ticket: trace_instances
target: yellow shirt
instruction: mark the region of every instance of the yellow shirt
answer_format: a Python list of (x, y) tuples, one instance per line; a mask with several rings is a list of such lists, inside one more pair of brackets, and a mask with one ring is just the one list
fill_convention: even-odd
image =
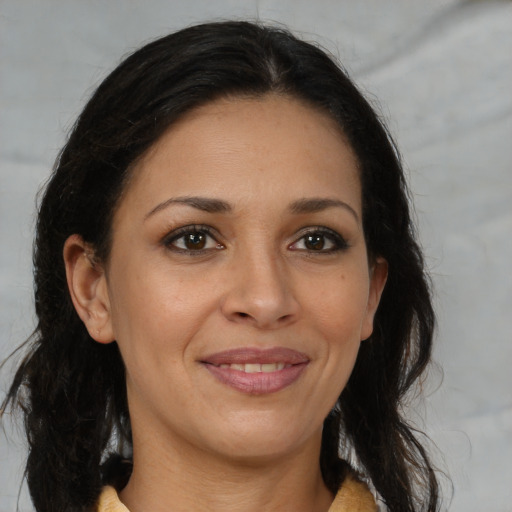
[[(367, 486), (363, 483), (356, 480), (352, 477), (348, 475), (336, 496), (328, 512), (377, 512), (378, 508), (372, 495)], [(97, 512), (129, 512), (128, 508), (122, 504), (115, 489), (112, 487), (108, 486), (104, 488), (99, 500)]]

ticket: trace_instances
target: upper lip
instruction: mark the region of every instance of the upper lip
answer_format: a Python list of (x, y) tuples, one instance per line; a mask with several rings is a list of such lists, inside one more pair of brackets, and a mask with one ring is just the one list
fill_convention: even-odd
[(201, 362), (218, 366), (224, 364), (258, 364), (283, 363), (291, 365), (308, 363), (310, 359), (307, 355), (295, 350), (283, 347), (277, 347), (268, 349), (252, 348), (236, 348), (215, 353), (201, 359)]

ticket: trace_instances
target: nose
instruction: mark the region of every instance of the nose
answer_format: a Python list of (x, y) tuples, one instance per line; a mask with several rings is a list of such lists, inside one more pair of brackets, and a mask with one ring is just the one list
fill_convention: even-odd
[(299, 304), (294, 294), (290, 273), (286, 271), (285, 264), (269, 251), (268, 255), (261, 252), (241, 255), (231, 267), (229, 279), (229, 286), (221, 307), (223, 314), (230, 321), (250, 325), (262, 329), (275, 329), (296, 322), (299, 311)]

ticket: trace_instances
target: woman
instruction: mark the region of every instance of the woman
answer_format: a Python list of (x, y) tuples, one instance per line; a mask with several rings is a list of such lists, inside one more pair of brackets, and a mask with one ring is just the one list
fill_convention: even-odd
[(27, 479), (36, 510), (155, 510), (280, 510), (307, 511), (376, 510), (373, 492), (391, 511), (435, 511), (439, 505), (436, 477), (425, 451), (400, 412), (407, 393), (423, 372), (430, 358), (434, 320), (427, 278), (409, 214), (404, 176), (394, 145), (374, 112), (343, 71), (322, 51), (282, 30), (244, 22), (225, 22), (195, 26), (152, 42), (127, 58), (99, 87), (79, 118), (57, 162), (40, 206), (34, 255), (36, 310), (39, 321), (28, 353), (17, 372), (6, 401), (22, 406), (29, 443)]

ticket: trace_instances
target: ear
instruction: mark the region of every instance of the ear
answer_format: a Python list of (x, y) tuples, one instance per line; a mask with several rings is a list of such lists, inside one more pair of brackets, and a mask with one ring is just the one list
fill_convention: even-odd
[(361, 340), (365, 340), (372, 334), (373, 330), (374, 317), (378, 307), (380, 300), (388, 275), (388, 263), (384, 258), (378, 257), (375, 261), (370, 269), (370, 282), (367, 306), (362, 326), (361, 336)]
[(65, 242), (63, 252), (68, 287), (75, 310), (85, 325), (91, 337), (98, 342), (106, 344), (114, 341), (110, 311), (110, 304), (106, 278), (103, 267), (94, 259), (94, 250), (78, 235), (72, 235)]

